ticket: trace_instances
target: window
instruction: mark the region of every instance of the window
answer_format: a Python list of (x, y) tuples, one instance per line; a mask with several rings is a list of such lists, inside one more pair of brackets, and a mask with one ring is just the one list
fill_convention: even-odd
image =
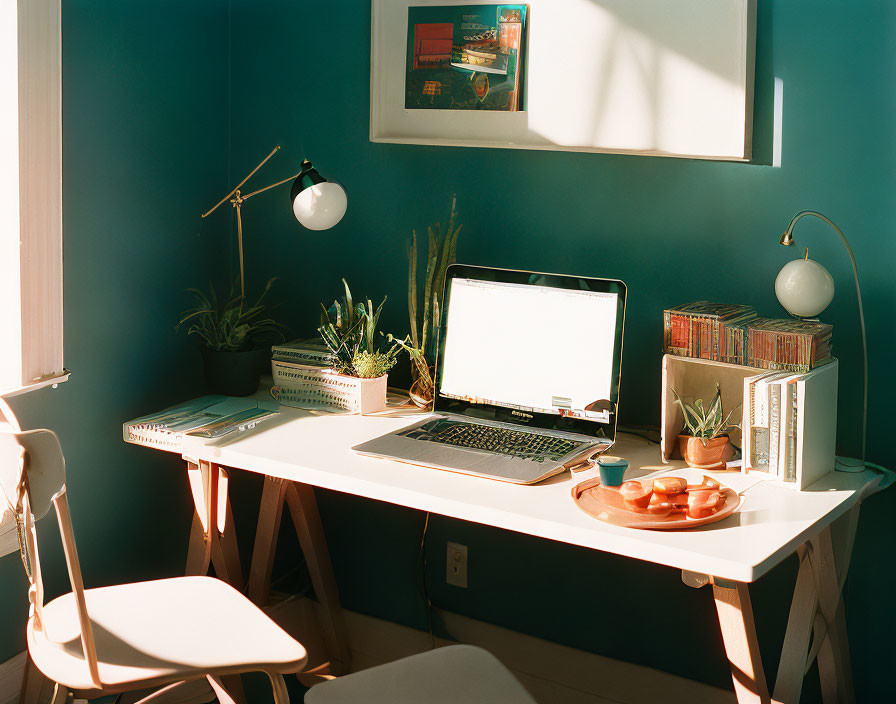
[[(2, 397), (65, 380), (68, 375), (63, 366), (62, 284), (61, 121), (61, 52), (60, 3), (56, 0), (0, 0), (0, 422), (16, 426), (14, 417)], [(0, 556), (16, 550), (15, 521), (5, 501), (0, 501)]]
[(16, 393), (67, 379), (62, 353), (63, 328), (62, 323), (61, 80), (60, 3), (56, 0), (0, 0), (0, 394)]

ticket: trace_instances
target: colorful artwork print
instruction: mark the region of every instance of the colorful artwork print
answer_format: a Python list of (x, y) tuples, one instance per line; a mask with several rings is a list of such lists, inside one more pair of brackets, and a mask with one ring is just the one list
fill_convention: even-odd
[(524, 110), (525, 42), (528, 5), (409, 6), (405, 87), (405, 109), (420, 109), (515, 111)]

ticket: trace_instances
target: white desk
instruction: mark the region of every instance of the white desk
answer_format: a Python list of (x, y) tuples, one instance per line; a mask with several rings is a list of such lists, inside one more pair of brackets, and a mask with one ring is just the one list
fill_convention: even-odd
[[(235, 540), (225, 535), (227, 520), (226, 474), (211, 470), (228, 467), (264, 474), (266, 478), (249, 591), (262, 601), (269, 581), (272, 547), (284, 500), (290, 504), (319, 598), (333, 617), (324, 627), (338, 663), (347, 664), (347, 648), (332, 573), (312, 491), (316, 486), (678, 568), (692, 587), (712, 583), (720, 621), (739, 701), (798, 701), (807, 661), (817, 656), (826, 702), (852, 700), (851, 671), (841, 597), (861, 500), (877, 489), (881, 475), (868, 471), (860, 474), (830, 473), (808, 491), (797, 492), (770, 482), (761, 482), (744, 491), (745, 502), (737, 514), (705, 528), (679, 532), (657, 532), (621, 528), (603, 523), (578, 510), (569, 495), (574, 484), (595, 475), (597, 469), (559, 477), (534, 486), (521, 486), (356, 455), (351, 446), (419, 420), (420, 414), (396, 412), (390, 416), (317, 415), (284, 407), (279, 416), (245, 432), (216, 441), (186, 438), (182, 452), (195, 469), (194, 496), (198, 504), (193, 536), (207, 528), (206, 516), (218, 505), (219, 526), (217, 546), (212, 551), (218, 573), (238, 571), (238, 561), (225, 553), (235, 548)], [(770, 698), (763, 672), (747, 585), (795, 552), (801, 562), (774, 698)], [(636, 437), (622, 435), (612, 452), (630, 459), (632, 476), (684, 464), (661, 465), (658, 447)], [(727, 479), (735, 488), (742, 474)], [(817, 635), (809, 653), (810, 633)]]

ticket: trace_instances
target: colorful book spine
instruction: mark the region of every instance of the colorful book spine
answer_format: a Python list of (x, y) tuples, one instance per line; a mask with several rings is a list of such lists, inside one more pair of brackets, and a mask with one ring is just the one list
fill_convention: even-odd
[(743, 364), (745, 360), (745, 324), (756, 317), (755, 309), (745, 305), (721, 304), (702, 301), (664, 310), (664, 347), (667, 354)]
[(749, 365), (765, 369), (805, 373), (831, 359), (832, 345), (831, 347), (832, 326), (819, 323), (784, 319), (776, 320), (762, 319), (751, 325), (748, 333)]
[(752, 366), (773, 371), (786, 371), (804, 373), (830, 360), (832, 355), (832, 326), (816, 322), (793, 319), (773, 319), (759, 318), (750, 306), (722, 304), (701, 301), (664, 310), (664, 349), (667, 354)]

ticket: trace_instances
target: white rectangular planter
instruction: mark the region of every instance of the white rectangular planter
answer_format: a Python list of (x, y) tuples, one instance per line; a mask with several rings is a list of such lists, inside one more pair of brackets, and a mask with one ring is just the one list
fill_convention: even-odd
[(319, 406), (334, 406), (352, 413), (368, 414), (383, 410), (386, 406), (387, 375), (369, 379), (342, 375), (329, 368), (272, 360), (272, 371), (274, 386), (271, 393), (283, 405), (304, 408)]

